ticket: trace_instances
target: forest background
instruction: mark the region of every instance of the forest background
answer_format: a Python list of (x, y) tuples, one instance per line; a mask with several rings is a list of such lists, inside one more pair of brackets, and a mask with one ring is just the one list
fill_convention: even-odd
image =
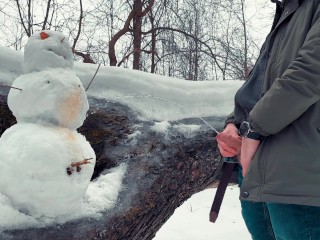
[(207, 80), (245, 80), (259, 54), (259, 50), (271, 26), (274, 4), (269, 0), (0, 0), (0, 39), (2, 45), (21, 51), (27, 40), (34, 32), (46, 29), (59, 31), (65, 34), (72, 46), (74, 52), (79, 61), (130, 68), (162, 75), (196, 81)]

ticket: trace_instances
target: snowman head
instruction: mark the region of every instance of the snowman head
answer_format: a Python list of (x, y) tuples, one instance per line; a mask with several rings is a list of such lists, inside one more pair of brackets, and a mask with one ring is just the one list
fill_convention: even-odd
[(65, 36), (58, 32), (54, 31), (47, 30), (43, 30), (32, 35), (29, 39), (25, 47), (24, 54), (23, 64), (22, 65), (24, 73), (29, 73), (35, 71), (41, 71), (50, 68), (73, 68), (73, 54), (70, 45)]
[(34, 72), (22, 75), (13, 82), (13, 86), (22, 89), (22, 91), (11, 89), (8, 96), (8, 105), (18, 122), (25, 122), (54, 125), (71, 129), (76, 129), (82, 125), (86, 117), (89, 107), (85, 91), (79, 79), (74, 72), (66, 69), (50, 69), (39, 72)]

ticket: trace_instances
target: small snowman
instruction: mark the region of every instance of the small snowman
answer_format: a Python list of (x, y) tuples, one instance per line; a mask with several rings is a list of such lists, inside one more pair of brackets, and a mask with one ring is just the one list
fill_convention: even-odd
[(24, 74), (17, 78), (14, 82), (8, 96), (8, 105), (17, 120), (17, 124), (6, 130), (0, 138), (0, 193), (6, 195), (11, 201), (13, 207), (26, 214), (36, 217), (44, 216), (53, 218), (64, 215), (71, 215), (79, 208), (92, 176), (96, 159), (94, 151), (84, 136), (78, 133), (76, 129), (83, 125), (89, 107), (85, 91), (79, 79), (73, 71), (73, 57), (70, 45), (62, 34), (52, 31), (42, 31), (31, 36), (26, 44), (23, 65)]

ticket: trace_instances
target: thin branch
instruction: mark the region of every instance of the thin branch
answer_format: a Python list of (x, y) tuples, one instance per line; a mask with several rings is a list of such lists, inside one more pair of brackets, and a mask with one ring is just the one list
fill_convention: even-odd
[(15, 87), (7, 85), (1, 84), (0, 85), (2, 87), (6, 87), (18, 90), (22, 91), (22, 89), (20, 88)]
[(54, 9), (55, 5), (54, 0), (52, 4), (53, 6), (52, 13), (51, 14), (51, 18), (49, 22), (49, 28), (51, 28), (54, 15), (55, 11), (55, 7)]
[(164, 30), (172, 31), (174, 32), (178, 32), (186, 36), (191, 38), (207, 47), (210, 53), (210, 55), (214, 60), (220, 70), (222, 70), (222, 68), (217, 60), (216, 54), (214, 54), (210, 46), (205, 42), (201, 40), (193, 35), (179, 29), (175, 29), (170, 27), (156, 27), (158, 28), (154, 28), (146, 32), (143, 32), (141, 33), (145, 35), (150, 34), (155, 31)]
[(23, 27), (28, 37), (30, 37), (30, 33), (29, 33), (27, 28), (26, 27), (22, 16), (21, 7), (19, 3), (19, 0), (15, 0), (17, 4), (18, 11), (20, 20)]
[(98, 72), (99, 69), (101, 65), (101, 63), (99, 63), (98, 68), (97, 68), (95, 73), (89, 84), (85, 90), (86, 92), (88, 90), (93, 81), (95, 77)]
[(28, 0), (28, 27), (29, 35), (30, 37), (32, 33), (31, 28), (32, 30), (32, 18), (31, 7), (32, 5), (31, 0)]
[(86, 54), (79, 51), (77, 51), (74, 49), (72, 49), (73, 53), (83, 58), (83, 62), (86, 63), (90, 63), (95, 64), (95, 63), (92, 59), (89, 53), (86, 53)]
[(75, 47), (80, 36), (82, 24), (83, 16), (83, 9), (82, 0), (78, 0), (80, 1), (80, 12), (79, 23), (78, 32), (76, 38), (74, 40), (72, 48), (75, 49)]
[(143, 52), (149, 54), (155, 53), (155, 54), (159, 59), (159, 57), (156, 51), (148, 50), (141, 49), (143, 50), (137, 49), (135, 49), (133, 50), (122, 58), (122, 60), (117, 63), (117, 67), (121, 66), (122, 63), (127, 59), (134, 53), (138, 51)]
[(48, 0), (46, 12), (45, 18), (43, 23), (42, 30), (45, 30), (46, 25), (48, 20), (49, 12), (50, 8), (51, 0)]
[(149, 0), (148, 3), (149, 3), (147, 7), (142, 11), (140, 16), (143, 17), (144, 16), (150, 11), (154, 4), (155, 0)]

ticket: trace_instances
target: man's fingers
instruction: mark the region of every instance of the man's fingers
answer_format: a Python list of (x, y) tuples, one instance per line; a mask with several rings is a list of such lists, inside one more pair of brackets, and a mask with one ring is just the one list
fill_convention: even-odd
[(218, 141), (226, 143), (229, 146), (237, 150), (238, 151), (240, 151), (241, 145), (241, 141), (242, 141), (240, 136), (238, 135), (232, 135), (228, 134), (221, 132), (223, 133), (219, 133), (216, 138), (217, 140)]
[(218, 147), (222, 156), (227, 157), (233, 157), (237, 155), (238, 153), (238, 151), (237, 150), (233, 148), (228, 146), (226, 143), (219, 141), (218, 142)]

